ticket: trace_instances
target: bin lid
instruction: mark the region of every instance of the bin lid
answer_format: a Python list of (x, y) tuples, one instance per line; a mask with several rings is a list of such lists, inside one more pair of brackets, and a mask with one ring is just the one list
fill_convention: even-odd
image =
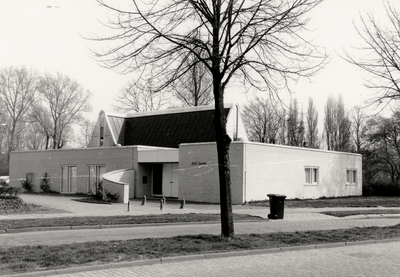
[(286, 195), (280, 194), (270, 194), (266, 195), (269, 197), (273, 197), (286, 198)]

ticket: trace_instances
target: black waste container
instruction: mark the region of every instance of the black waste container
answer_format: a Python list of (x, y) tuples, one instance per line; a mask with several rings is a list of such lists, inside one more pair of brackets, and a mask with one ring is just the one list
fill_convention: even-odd
[(277, 194), (268, 194), (270, 206), (270, 214), (268, 214), (268, 218), (271, 219), (283, 219), (284, 217), (284, 201), (286, 197), (285, 195)]

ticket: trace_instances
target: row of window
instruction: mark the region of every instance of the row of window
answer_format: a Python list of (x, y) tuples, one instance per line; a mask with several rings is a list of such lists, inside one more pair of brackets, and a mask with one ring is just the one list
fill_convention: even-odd
[[(75, 193), (77, 190), (77, 167), (74, 165), (70, 165), (66, 166), (61, 166), (61, 174), (62, 178), (61, 183), (61, 192), (66, 193)], [(98, 191), (100, 182), (102, 181), (103, 175), (106, 171), (106, 167), (102, 165), (88, 165), (88, 192), (95, 195)]]
[[(317, 185), (319, 182), (319, 168), (317, 167), (305, 167), (305, 183), (308, 184), (313, 185)], [(347, 169), (346, 172), (346, 184), (356, 184), (356, 180), (357, 172), (355, 169)]]

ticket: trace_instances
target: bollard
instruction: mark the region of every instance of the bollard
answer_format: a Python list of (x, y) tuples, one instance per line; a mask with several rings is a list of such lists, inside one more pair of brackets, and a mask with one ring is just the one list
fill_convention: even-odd
[(164, 205), (166, 205), (166, 198), (164, 197), (162, 198), (163, 204)]
[(144, 195), (142, 200), (142, 204), (140, 205), (145, 205), (146, 203), (146, 196)]
[(131, 203), (132, 202), (128, 201), (128, 211), (131, 211)]
[(183, 199), (182, 198), (181, 203), (180, 209), (183, 209), (185, 204), (185, 199)]
[(163, 208), (163, 200), (161, 198), (160, 203), (160, 210), (164, 209)]

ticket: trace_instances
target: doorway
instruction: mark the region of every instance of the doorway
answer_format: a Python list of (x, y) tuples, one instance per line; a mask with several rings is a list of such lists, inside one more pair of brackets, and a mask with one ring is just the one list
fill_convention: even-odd
[(179, 167), (178, 163), (167, 163), (163, 164), (153, 164), (153, 186), (152, 191), (153, 195), (158, 195), (168, 197), (178, 197), (178, 177), (179, 179), (178, 172), (178, 167)]

